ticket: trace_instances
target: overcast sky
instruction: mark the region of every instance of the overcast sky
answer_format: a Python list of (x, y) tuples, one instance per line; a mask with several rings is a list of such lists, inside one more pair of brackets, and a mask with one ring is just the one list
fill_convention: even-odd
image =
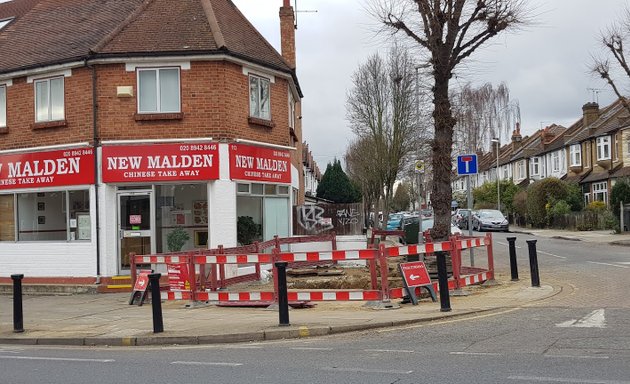
[[(492, 45), (476, 53), (465, 66), (457, 68), (453, 86), (469, 82), (478, 85), (489, 82), (495, 85), (505, 81), (510, 90), (511, 99), (518, 100), (521, 110), (522, 130), (526, 135), (552, 123), (568, 126), (580, 118), (582, 104), (597, 100), (602, 107), (614, 101), (614, 95), (601, 80), (589, 73), (591, 54), (599, 52), (598, 38), (601, 31), (619, 18), (628, 0), (527, 0), (534, 10), (536, 24), (514, 34), (503, 35), (493, 40)], [(335, 157), (342, 159), (347, 145), (354, 138), (346, 118), (345, 104), (353, 73), (372, 54), (386, 50), (384, 39), (373, 32), (380, 26), (365, 10), (366, 0), (298, 0), (298, 10), (318, 12), (301, 12), (297, 14), (298, 28), (296, 32), (297, 75), (304, 94), (303, 105), (303, 136), (322, 172)], [(280, 52), (279, 21), (278, 12), (283, 0), (233, 0), (243, 13), (276, 49)], [(596, 94), (588, 88), (599, 90)]]

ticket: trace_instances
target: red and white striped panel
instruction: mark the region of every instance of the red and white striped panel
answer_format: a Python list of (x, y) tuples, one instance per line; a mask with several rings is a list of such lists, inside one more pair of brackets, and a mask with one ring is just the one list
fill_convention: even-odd
[(190, 257), (186, 256), (164, 256), (147, 255), (143, 256), (135, 256), (134, 260), (135, 260), (136, 264), (165, 264), (163, 263), (174, 264), (187, 263)]
[(488, 280), (489, 278), (487, 271), (482, 273), (468, 276), (467, 276), (459, 280), (463, 280), (463, 285), (470, 285), (480, 283)]
[(476, 238), (472, 239), (468, 239), (460, 240), (458, 241), (458, 245), (459, 249), (465, 249), (478, 247), (485, 246), (485, 238)]
[(214, 255), (196, 256), (194, 260), (196, 264), (238, 264), (261, 263), (271, 263), (273, 259), (272, 258), (272, 254), (236, 254), (230, 255), (226, 254), (224, 255)]
[(407, 255), (432, 253), (440, 251), (450, 251), (452, 247), (450, 242), (443, 242), (439, 243), (430, 243), (419, 245), (412, 245), (396, 247), (386, 248), (386, 254), (388, 257), (397, 256), (403, 256)]
[[(274, 301), (274, 292), (198, 292), (195, 297), (199, 301), (227, 301), (231, 302), (238, 301)], [(192, 293), (187, 291), (183, 292), (177, 292), (165, 291), (160, 293), (163, 300), (192, 300)]]
[(348, 260), (375, 259), (378, 253), (378, 250), (372, 249), (367, 249), (363, 250), (345, 250), (333, 251), (311, 252), (281, 253), (279, 256), (280, 261), (289, 262), (335, 261)]
[(381, 295), (380, 291), (333, 291), (311, 292), (300, 292), (288, 291), (288, 301), (357, 301), (380, 300)]

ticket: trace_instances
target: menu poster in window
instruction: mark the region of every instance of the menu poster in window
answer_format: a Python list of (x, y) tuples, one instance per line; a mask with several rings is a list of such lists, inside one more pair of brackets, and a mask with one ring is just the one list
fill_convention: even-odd
[(193, 215), (194, 225), (208, 225), (208, 206), (207, 201), (203, 200), (198, 201), (194, 201), (193, 206)]
[(91, 237), (91, 224), (90, 217), (89, 213), (78, 213), (77, 216), (77, 240), (89, 240)]

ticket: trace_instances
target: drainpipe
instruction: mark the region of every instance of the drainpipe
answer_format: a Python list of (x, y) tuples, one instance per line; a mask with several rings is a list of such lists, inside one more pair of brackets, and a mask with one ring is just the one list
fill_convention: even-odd
[(96, 68), (93, 64), (91, 67), (92, 71), (92, 95), (93, 141), (94, 158), (95, 192), (95, 211), (96, 233), (96, 237), (95, 241), (96, 245), (96, 284), (100, 284), (101, 275), (100, 266), (100, 226), (99, 203), (99, 192), (98, 179), (99, 172), (97, 150), (100, 145), (100, 139), (98, 133), (98, 126), (97, 122), (98, 114), (97, 91), (97, 75)]

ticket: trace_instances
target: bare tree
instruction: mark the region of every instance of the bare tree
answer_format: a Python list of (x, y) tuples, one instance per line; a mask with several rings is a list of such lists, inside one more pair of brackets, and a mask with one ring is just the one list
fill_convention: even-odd
[[(363, 198), (364, 217), (367, 218), (371, 217), (370, 213), (373, 206), (377, 206), (383, 190), (382, 182), (377, 171), (377, 157), (369, 155), (374, 153), (373, 141), (369, 138), (359, 138), (350, 144), (346, 150), (344, 158), (346, 167), (346, 171), (350, 179), (354, 181), (361, 189)], [(378, 217), (378, 208), (373, 217)]]
[[(625, 8), (624, 12), (619, 20), (615, 22), (606, 30), (601, 35), (601, 43), (607, 55), (600, 58), (593, 56), (593, 60), (592, 71), (606, 81), (620, 100), (625, 108), (630, 112), (630, 106), (624, 96), (619, 84), (630, 80), (630, 66), (628, 62), (624, 48), (624, 42), (630, 41), (630, 8)], [(618, 80), (620, 76), (623, 80)], [(610, 56), (612, 56), (612, 63)]]
[(434, 84), (432, 89), (434, 109), (433, 115), (435, 131), (432, 149), (433, 175), (432, 195), (431, 200), (436, 217), (432, 235), (437, 240), (444, 239), (448, 236), (450, 229), (450, 206), (452, 195), (450, 180), (452, 167), (451, 158), (455, 121), (449, 97), (449, 85), (455, 68), (464, 60), (490, 39), (502, 32), (518, 27), (526, 22), (525, 0), (373, 0), (372, 11), (384, 25), (385, 29), (408, 37), (428, 55), (428, 61), (431, 66)]
[(349, 92), (346, 105), (348, 119), (354, 132), (359, 138), (370, 143), (372, 152), (364, 152), (364, 156), (372, 156), (376, 161), (373, 165), (373, 170), (378, 174), (384, 202), (383, 215), (387, 216), (393, 193), (394, 184), (406, 160), (414, 150), (417, 116), (415, 84), (416, 80), (414, 66), (406, 50), (394, 45), (390, 50), (385, 60), (377, 54), (369, 58), (366, 63), (360, 66), (353, 76), (353, 87)]

